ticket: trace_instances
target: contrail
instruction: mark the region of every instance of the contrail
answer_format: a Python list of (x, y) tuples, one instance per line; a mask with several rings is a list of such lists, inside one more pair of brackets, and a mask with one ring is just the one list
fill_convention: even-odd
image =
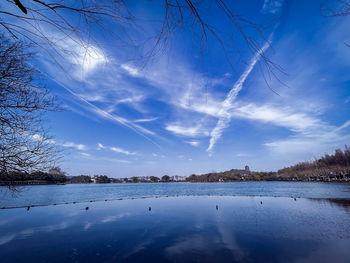
[(101, 109), (95, 105), (91, 103), (77, 94), (75, 92), (46, 73), (41, 71), (41, 73), (45, 75), (67, 91), (74, 96), (85, 103), (90, 106), (94, 112), (106, 118), (116, 122), (132, 130), (149, 141), (160, 149), (161, 149), (161, 146), (150, 138), (144, 134), (144, 133), (152, 135), (156, 135), (155, 133), (136, 124), (132, 123), (126, 119), (118, 116), (113, 115)]
[(70, 89), (61, 84), (56, 81), (56, 82), (73, 95), (90, 106), (96, 113), (121, 124), (126, 127), (132, 130), (146, 139), (156, 146), (161, 149), (160, 145), (158, 144), (154, 141), (144, 134), (145, 133), (152, 135), (155, 135), (155, 133), (138, 125), (130, 123), (130, 121), (129, 121), (124, 118), (117, 116), (111, 114), (103, 110), (86, 100), (75, 93)]
[(233, 102), (242, 88), (245, 81), (253, 69), (263, 53), (267, 50), (270, 45), (270, 40), (273, 34), (272, 33), (264, 45), (260, 50), (256, 52), (250, 63), (243, 73), (236, 82), (233, 87), (227, 95), (225, 100), (222, 103), (222, 107), (219, 112), (219, 119), (217, 123), (215, 128), (211, 132), (211, 136), (208, 147), (206, 151), (211, 153), (214, 146), (217, 141), (221, 136), (224, 129), (228, 127), (231, 119), (231, 116), (229, 112)]

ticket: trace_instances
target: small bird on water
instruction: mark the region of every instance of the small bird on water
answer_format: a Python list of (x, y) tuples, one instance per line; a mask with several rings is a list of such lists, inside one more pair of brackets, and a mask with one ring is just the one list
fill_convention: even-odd
[(88, 210), (89, 208), (90, 207), (86, 207), (85, 210)]
[(264, 202), (260, 201), (260, 205), (261, 204)]
[(219, 208), (217, 204), (216, 206), (216, 210), (220, 209)]

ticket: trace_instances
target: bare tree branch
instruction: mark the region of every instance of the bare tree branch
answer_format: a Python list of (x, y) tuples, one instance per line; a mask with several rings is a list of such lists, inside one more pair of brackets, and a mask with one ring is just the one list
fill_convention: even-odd
[(13, 42), (0, 35), (0, 175), (3, 177), (8, 175), (12, 172), (30, 172), (38, 170), (45, 170), (53, 166), (56, 156), (56, 149), (51, 138), (47, 134), (42, 124), (43, 119), (43, 115), (46, 111), (55, 109), (54, 98), (49, 95), (48, 90), (39, 85), (38, 72), (26, 63), (33, 54), (23, 52), (30, 47), (18, 41)]
[[(27, 6), (23, 6), (20, 1), (5, 0), (7, 5), (0, 7), (0, 25), (13, 37), (24, 37), (36, 44), (40, 43), (39, 39), (53, 47), (57, 44), (41, 29), (47, 25), (64, 36), (76, 42), (88, 50), (83, 42), (94, 41), (90, 34), (91, 27), (99, 26), (105, 30), (104, 19), (116, 24), (124, 34), (128, 35), (128, 30), (123, 27), (138, 20), (130, 13), (127, 3), (122, 0), (95, 1), (91, 0), (72, 1), (66, 0), (57, 1), (49, 0), (27, 0)], [(164, 7), (164, 19), (159, 32), (150, 48), (145, 53), (146, 62), (160, 52), (165, 51), (173, 32), (178, 29), (192, 27), (194, 35), (199, 35), (200, 49), (202, 53), (211, 38), (215, 39), (220, 44), (229, 63), (234, 71), (234, 67), (230, 60), (230, 48), (239, 50), (235, 40), (243, 40), (247, 47), (253, 55), (261, 56), (262, 62), (268, 71), (275, 69), (279, 72), (280, 68), (273, 63), (260, 51), (262, 46), (267, 40), (264, 35), (264, 27), (244, 18), (233, 11), (224, 0), (212, 0), (205, 3), (191, 0), (158, 0)], [(208, 4), (212, 5), (213, 11), (225, 17), (232, 32), (222, 32), (219, 25), (210, 22), (208, 16), (203, 15), (203, 10), (208, 9)], [(130, 44), (139, 47), (130, 36)], [(20, 15), (16, 10), (19, 6), (23, 12)], [(47, 53), (53, 58), (53, 54)], [(27, 13), (22, 10), (24, 7)]]

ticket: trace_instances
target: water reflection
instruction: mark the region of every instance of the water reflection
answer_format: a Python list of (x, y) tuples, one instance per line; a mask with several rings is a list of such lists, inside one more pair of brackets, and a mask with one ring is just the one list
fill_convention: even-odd
[(67, 228), (68, 228), (69, 224), (67, 222), (63, 222), (55, 225), (50, 225), (39, 227), (27, 228), (18, 232), (13, 233), (1, 236), (0, 239), (0, 245), (3, 245), (16, 239), (26, 239), (30, 238), (35, 234), (39, 234), (40, 232), (47, 233), (53, 232), (59, 230), (63, 230)]
[(89, 210), (85, 210), (86, 204), (78, 204), (30, 208), (30, 212), (24, 209), (0, 210), (0, 254), (1, 262), (138, 262), (347, 262), (350, 257), (350, 227), (349, 200), (303, 199), (263, 197), (180, 197), (126, 200), (96, 203), (88, 203)]
[(330, 204), (332, 206), (337, 206), (343, 208), (345, 211), (350, 212), (350, 199), (348, 198), (313, 198), (310, 200), (314, 200), (318, 202), (322, 202)]

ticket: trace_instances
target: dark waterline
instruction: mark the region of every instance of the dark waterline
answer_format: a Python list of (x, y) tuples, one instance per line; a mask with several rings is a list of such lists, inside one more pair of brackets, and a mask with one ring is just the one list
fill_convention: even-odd
[(43, 205), (89, 201), (92, 200), (112, 200), (122, 198), (130, 198), (172, 196), (206, 196), (210, 195), (219, 196), (230, 196), (234, 195), (243, 196), (268, 196), (289, 197), (322, 198), (350, 198), (350, 183), (326, 183), (304, 182), (233, 182), (231, 183), (147, 183), (125, 184), (90, 184), (27, 186), (19, 189), (22, 190), (14, 196), (8, 192), (6, 187), (0, 187), (0, 207), (19, 206)]
[(339, 203), (330, 202), (325, 199), (313, 199), (277, 197), (230, 197), (196, 196), (198, 197), (154, 198), (78, 204), (56, 206), (36, 207), (29, 210), (23, 209), (0, 210), (0, 262), (156, 262), (318, 262), (349, 262), (350, 254), (350, 204), (348, 198)]

